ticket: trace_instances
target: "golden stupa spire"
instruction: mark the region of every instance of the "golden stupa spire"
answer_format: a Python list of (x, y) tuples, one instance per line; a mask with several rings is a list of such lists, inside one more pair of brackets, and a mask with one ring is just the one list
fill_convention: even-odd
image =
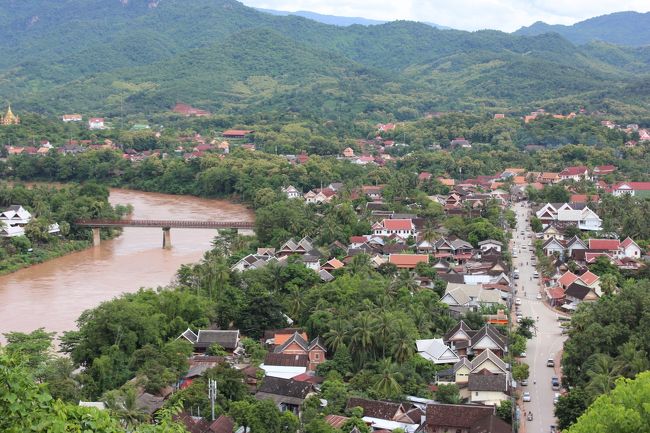
[(5, 115), (2, 119), (2, 125), (15, 125), (20, 123), (20, 118), (14, 115), (11, 109), (11, 106), (9, 102), (8, 107)]

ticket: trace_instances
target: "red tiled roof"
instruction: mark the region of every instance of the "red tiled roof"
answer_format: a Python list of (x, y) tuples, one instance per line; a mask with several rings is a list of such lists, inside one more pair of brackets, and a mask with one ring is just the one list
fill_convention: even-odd
[(564, 298), (564, 292), (562, 288), (560, 287), (554, 287), (547, 289), (547, 293), (550, 298), (553, 299), (560, 299)]
[(565, 168), (561, 173), (560, 171), (560, 176), (569, 176), (582, 175), (588, 170), (586, 166), (573, 166)]
[(338, 428), (342, 427), (349, 418), (347, 417), (336, 415), (334, 415), (330, 414), (332, 415), (327, 415), (325, 418), (325, 422), (326, 422), (333, 427), (338, 429)]
[(620, 245), (620, 241), (615, 239), (589, 239), (589, 250), (601, 250), (614, 251), (618, 250)]
[(253, 130), (240, 130), (230, 129), (232, 130), (227, 130), (222, 132), (223, 137), (224, 136), (242, 136), (250, 134), (254, 132)]
[(588, 271), (578, 277), (587, 285), (590, 286), (596, 282), (599, 278), (598, 276), (589, 271)]
[(432, 176), (432, 174), (428, 172), (423, 172), (418, 175), (418, 179), (422, 181), (427, 180), (429, 180)]
[(597, 202), (601, 200), (600, 199), (599, 195), (575, 194), (570, 196), (570, 202), (573, 203), (586, 203), (589, 201), (593, 202)]
[(585, 252), (585, 259), (586, 263), (590, 264), (595, 262), (596, 261), (598, 257), (602, 256), (607, 257), (611, 259), (611, 258), (607, 253), (603, 252)]
[(636, 243), (629, 237), (628, 237), (622, 242), (621, 242), (620, 246), (624, 248), (626, 248), (630, 245)]
[(351, 244), (352, 243), (362, 243), (366, 242), (366, 238), (363, 236), (351, 236), (349, 240)]
[(568, 271), (559, 278), (558, 281), (562, 286), (567, 287), (578, 279), (578, 276), (569, 271)]
[(614, 172), (616, 170), (616, 166), (612, 165), (601, 165), (603, 166), (598, 166), (594, 168), (593, 172), (601, 174)]
[(621, 186), (626, 185), (632, 190), (639, 191), (643, 191), (650, 190), (650, 182), (620, 182), (612, 187), (612, 190), (616, 190), (620, 188)]
[(425, 254), (391, 254), (389, 257), (389, 262), (396, 265), (399, 268), (415, 268), (418, 263), (428, 263), (429, 256)]
[(384, 219), (382, 223), (383, 227), (388, 230), (412, 230), (413, 224), (411, 219)]

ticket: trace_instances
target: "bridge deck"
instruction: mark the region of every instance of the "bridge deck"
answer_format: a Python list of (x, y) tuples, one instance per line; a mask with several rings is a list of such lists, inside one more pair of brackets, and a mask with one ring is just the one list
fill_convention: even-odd
[(141, 220), (133, 219), (129, 220), (89, 219), (75, 221), (78, 226), (91, 227), (142, 227), (165, 228), (189, 228), (212, 229), (224, 229), (228, 228), (235, 229), (254, 229), (254, 223), (245, 221), (203, 221), (181, 220)]

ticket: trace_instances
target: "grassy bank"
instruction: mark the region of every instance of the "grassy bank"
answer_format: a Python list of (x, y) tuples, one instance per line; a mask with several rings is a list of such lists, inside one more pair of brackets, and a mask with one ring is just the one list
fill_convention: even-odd
[(91, 246), (92, 242), (85, 240), (66, 240), (55, 243), (36, 247), (30, 252), (27, 251), (13, 254), (0, 260), (0, 275), (8, 274), (30, 266), (36, 264), (42, 263), (48, 260), (63, 256), (67, 254), (85, 249)]

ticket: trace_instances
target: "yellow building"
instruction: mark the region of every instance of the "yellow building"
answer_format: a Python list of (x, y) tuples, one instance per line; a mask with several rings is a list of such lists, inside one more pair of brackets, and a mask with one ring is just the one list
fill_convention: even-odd
[(12, 125), (16, 125), (20, 123), (20, 119), (18, 116), (14, 115), (11, 109), (10, 104), (4, 116), (0, 118), (0, 122), (3, 126)]

